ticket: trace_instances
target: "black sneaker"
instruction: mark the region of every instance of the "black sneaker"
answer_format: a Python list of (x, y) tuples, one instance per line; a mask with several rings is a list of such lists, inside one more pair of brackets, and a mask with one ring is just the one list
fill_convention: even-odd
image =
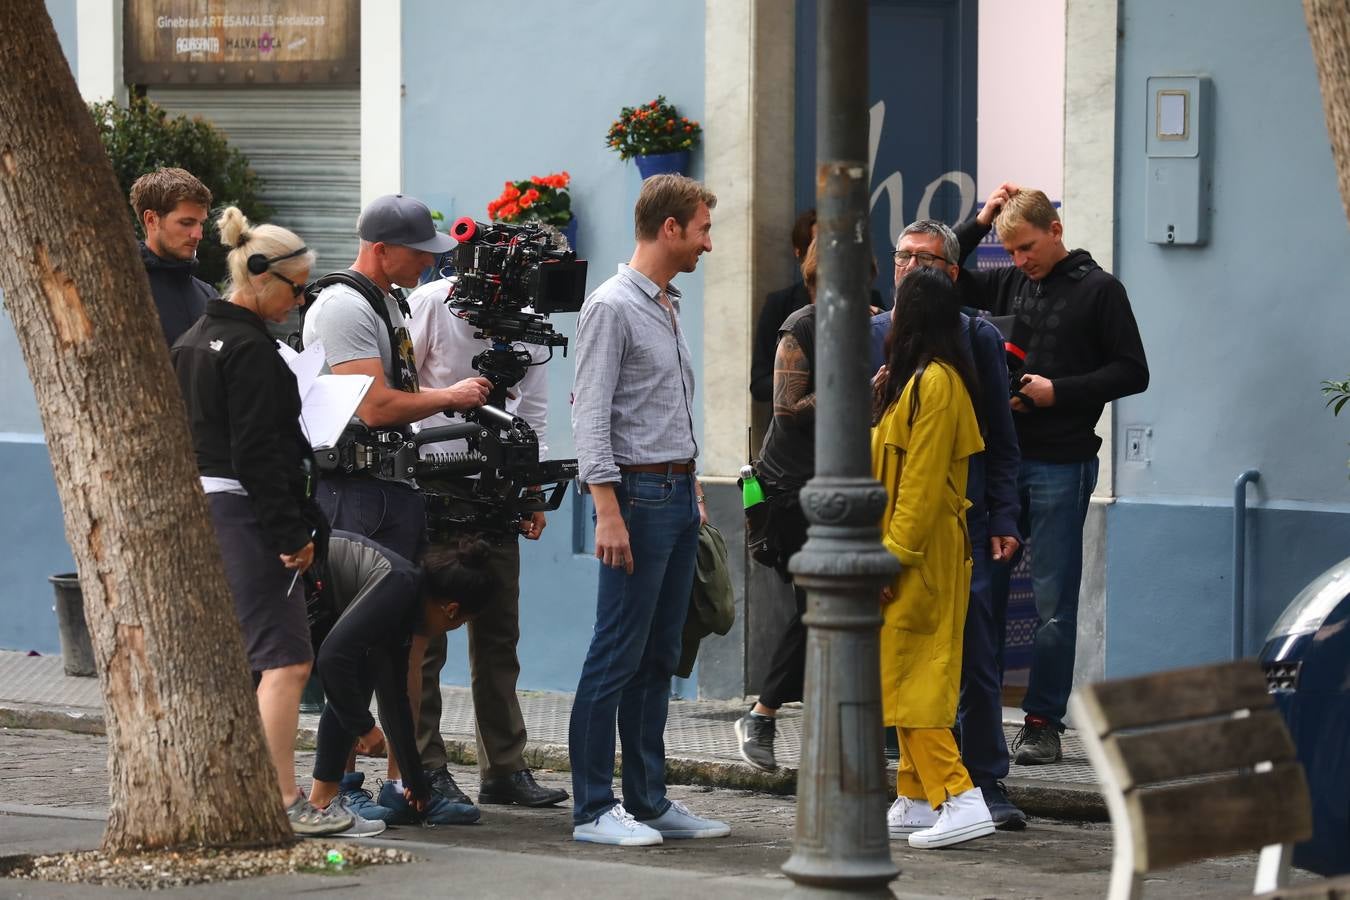
[(1019, 765), (1040, 765), (1060, 762), (1062, 758), (1061, 740), (1058, 728), (1052, 724), (1037, 725), (1028, 721), (1019, 731), (1013, 742), (1014, 762)]
[(437, 769), (427, 771), (427, 776), (430, 781), (432, 792), (455, 804), (474, 805), (468, 796), (458, 787), (445, 765)]
[(995, 782), (987, 785), (979, 785), (995, 827), (1001, 830), (1018, 831), (1025, 829), (1027, 825), (1027, 817), (1009, 798), (1002, 782)]
[(763, 771), (774, 771), (777, 767), (774, 751), (774, 742), (776, 734), (776, 721), (774, 717), (755, 715), (751, 712), (747, 713), (735, 722), (735, 732), (739, 741), (739, 751), (742, 758), (750, 765)]

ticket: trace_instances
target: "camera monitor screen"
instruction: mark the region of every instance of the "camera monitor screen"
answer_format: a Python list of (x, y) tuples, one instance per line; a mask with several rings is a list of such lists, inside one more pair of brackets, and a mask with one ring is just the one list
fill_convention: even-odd
[(562, 261), (547, 261), (539, 266), (535, 311), (542, 314), (573, 312), (579, 312), (585, 297), (587, 266), (586, 260)]

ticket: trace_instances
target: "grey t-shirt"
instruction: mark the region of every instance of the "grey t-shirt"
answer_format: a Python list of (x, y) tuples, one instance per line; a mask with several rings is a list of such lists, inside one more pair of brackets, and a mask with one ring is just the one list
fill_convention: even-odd
[[(326, 362), (325, 371), (329, 371), (331, 366), (355, 360), (379, 357), (389, 386), (398, 389), (398, 373), (386, 326), (368, 301), (357, 291), (349, 286), (338, 284), (323, 288), (306, 314), (302, 336), (306, 346), (318, 341), (323, 343)], [(384, 300), (395, 330), (406, 325), (396, 302), (386, 294)]]

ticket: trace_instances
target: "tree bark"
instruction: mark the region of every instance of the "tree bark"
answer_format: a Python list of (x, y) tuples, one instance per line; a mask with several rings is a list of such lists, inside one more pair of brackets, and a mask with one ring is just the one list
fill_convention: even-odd
[(1350, 222), (1350, 5), (1344, 0), (1304, 0), (1304, 11), (1320, 82), (1324, 113), (1338, 175), (1338, 184), (1347, 218)]
[(0, 288), (35, 388), (63, 511), (66, 535), (78, 567), (105, 705), (109, 752), (111, 806), (103, 847), (109, 851), (190, 845), (278, 844), (294, 839), (279, 803), (228, 587), (200, 488), (183, 406), (125, 207), (89, 114), (77, 90), (42, 0), (0, 0)]

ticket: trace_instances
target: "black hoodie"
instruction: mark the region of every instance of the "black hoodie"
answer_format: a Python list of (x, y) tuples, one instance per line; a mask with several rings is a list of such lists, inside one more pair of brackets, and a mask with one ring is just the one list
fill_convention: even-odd
[(171, 347), (181, 335), (199, 319), (205, 310), (207, 301), (219, 298), (218, 293), (209, 285), (193, 276), (198, 264), (196, 259), (188, 261), (160, 258), (144, 242), (140, 242), (141, 253), (167, 344)]
[[(1093, 430), (1107, 402), (1146, 390), (1150, 378), (1142, 342), (1126, 291), (1117, 279), (1099, 267), (1086, 250), (1073, 250), (1041, 281), (1034, 281), (1012, 266), (983, 271), (964, 269), (958, 281), (964, 303), (1000, 316), (1016, 315), (1016, 330), (1027, 335), (1025, 373), (1042, 375), (1052, 382), (1055, 394), (1054, 406), (1013, 414), (1023, 458), (1047, 462), (1083, 462), (1095, 457), (1102, 443)], [(963, 261), (990, 229), (972, 220), (957, 227)]]

